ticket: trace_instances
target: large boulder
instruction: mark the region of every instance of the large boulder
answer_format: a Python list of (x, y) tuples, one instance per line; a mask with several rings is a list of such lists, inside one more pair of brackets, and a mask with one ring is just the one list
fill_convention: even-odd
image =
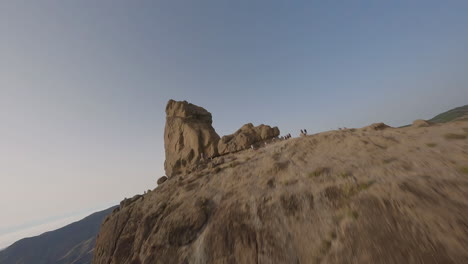
[(236, 152), (249, 148), (252, 145), (258, 144), (276, 137), (281, 133), (277, 127), (271, 127), (263, 124), (255, 127), (250, 123), (243, 125), (238, 131), (237, 130), (234, 134), (228, 135), (222, 137), (218, 144), (218, 151), (220, 155)]
[(164, 165), (167, 177), (188, 172), (202, 160), (218, 155), (217, 144), (220, 138), (212, 126), (212, 114), (203, 108), (184, 101), (178, 101), (170, 100), (166, 107), (166, 122), (164, 136), (165, 153), (166, 159)]

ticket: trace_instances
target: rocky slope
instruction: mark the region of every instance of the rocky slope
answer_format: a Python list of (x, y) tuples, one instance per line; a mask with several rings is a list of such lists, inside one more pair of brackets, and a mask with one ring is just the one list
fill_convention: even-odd
[(114, 207), (95, 213), (81, 220), (56, 230), (48, 232), (38, 236), (19, 240), (4, 250), (0, 251), (0, 263), (3, 264), (67, 264), (71, 263), (78, 264), (87, 264), (91, 263), (97, 234), (100, 226), (104, 218), (112, 212), (115, 207)]
[(380, 123), (360, 129), (345, 129), (285, 140), (276, 140), (258, 149), (249, 149), (208, 160), (190, 173), (175, 175), (147, 194), (127, 200), (103, 222), (98, 238), (93, 264), (107, 263), (274, 263), (468, 263), (468, 121), (454, 121), (442, 124), (416, 122), (412, 127), (392, 128)]

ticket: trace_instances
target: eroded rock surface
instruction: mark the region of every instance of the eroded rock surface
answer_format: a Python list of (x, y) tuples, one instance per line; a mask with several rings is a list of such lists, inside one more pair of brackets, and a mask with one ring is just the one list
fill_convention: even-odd
[(166, 122), (164, 136), (165, 153), (166, 157), (165, 164), (166, 175), (169, 177), (179, 174), (188, 172), (202, 160), (218, 155), (217, 144), (220, 138), (212, 126), (212, 115), (207, 110), (203, 108), (184, 101), (178, 102), (170, 99), (166, 107)]
[(276, 137), (281, 133), (277, 127), (271, 127), (263, 124), (256, 127), (253, 124), (249, 123), (243, 126), (237, 131), (233, 134), (224, 136), (221, 138), (218, 144), (218, 151), (220, 155), (237, 152), (249, 148), (254, 144), (258, 144)]

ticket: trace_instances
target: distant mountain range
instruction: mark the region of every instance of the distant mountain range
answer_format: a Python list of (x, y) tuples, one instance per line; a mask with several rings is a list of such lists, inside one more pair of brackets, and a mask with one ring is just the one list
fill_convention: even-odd
[[(427, 120), (428, 121), (434, 123), (444, 123), (448, 122), (453, 121), (456, 119), (468, 119), (468, 105), (465, 105), (460, 107), (454, 108), (452, 109), (437, 115), (431, 119)], [(407, 127), (411, 125), (409, 123), (408, 125), (400, 126), (403, 127)]]
[(105, 217), (111, 213), (116, 206), (99, 212), (94, 213), (81, 220), (68, 225), (62, 228), (33, 237), (21, 239), (0, 252), (0, 264), (52, 264), (88, 264), (92, 261), (96, 237), (101, 224)]
[(464, 117), (468, 118), (468, 104), (464, 106), (458, 107), (445, 112), (440, 114), (429, 120), (430, 121), (434, 123), (443, 123), (452, 121), (456, 119)]

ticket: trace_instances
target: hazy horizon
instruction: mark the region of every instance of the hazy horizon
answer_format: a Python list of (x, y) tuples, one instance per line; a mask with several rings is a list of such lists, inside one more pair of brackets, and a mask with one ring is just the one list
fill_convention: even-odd
[(220, 135), (230, 134), (246, 123), (277, 125), (283, 134), (297, 135), (299, 130), (305, 128), (311, 133), (346, 127), (360, 127), (376, 122), (384, 122), (392, 126), (406, 125), (417, 119), (428, 119), (437, 114), (468, 103), (468, 67), (467, 1), (408, 1), (344, 3), (301, 1), (214, 1), (167, 1), (100, 1), (40, 2), (6, 1), (0, 2), (0, 121), (0, 184), (0, 249), (16, 241), (19, 235), (31, 236), (80, 216), (117, 204), (123, 199), (156, 187), (156, 180), (163, 174), (165, 106), (168, 99), (183, 100), (202, 106), (213, 114), (213, 126)]

